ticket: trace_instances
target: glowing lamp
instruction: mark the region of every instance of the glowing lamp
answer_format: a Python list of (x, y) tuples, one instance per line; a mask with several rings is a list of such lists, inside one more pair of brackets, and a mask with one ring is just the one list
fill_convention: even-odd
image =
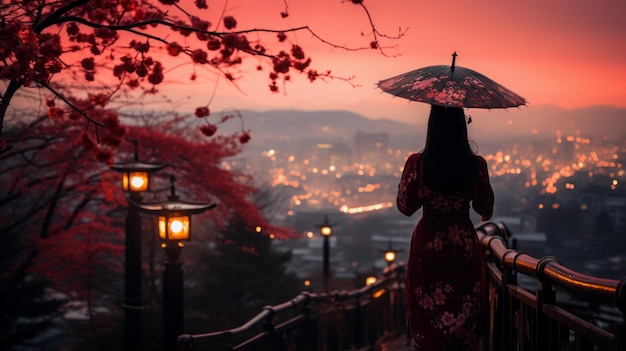
[(374, 284), (375, 282), (376, 284), (377, 278), (374, 276), (368, 276), (367, 278), (366, 276), (365, 282), (366, 286), (369, 286)]
[(187, 215), (178, 215), (175, 214), (171, 215), (159, 216), (158, 224), (159, 226), (159, 237), (164, 241), (186, 241), (190, 239), (190, 235), (191, 217)]
[(174, 183), (175, 179), (172, 175), (170, 179), (171, 187), (171, 193), (166, 201), (151, 203), (142, 203), (137, 205), (142, 212), (158, 215), (158, 233), (160, 238), (164, 244), (164, 248), (168, 247), (167, 243), (179, 243), (190, 240), (191, 226), (191, 214), (198, 214), (215, 207), (215, 204), (187, 202), (179, 199), (175, 192), (175, 188)]
[(148, 190), (149, 179), (148, 172), (130, 172), (123, 174), (123, 190), (128, 191), (143, 192)]
[(392, 244), (392, 240), (389, 240), (387, 248), (378, 250), (384, 254), (384, 258), (387, 263), (388, 266), (392, 265), (395, 261), (397, 257), (397, 254), (403, 250), (399, 249), (394, 249)]
[(327, 216), (324, 217), (324, 222), (318, 225), (319, 229), (320, 227), (320, 232), (323, 237), (328, 237), (332, 235), (332, 232), (333, 224), (330, 223)]
[(385, 261), (389, 263), (393, 263), (395, 261), (396, 257), (396, 252), (391, 250), (385, 252), (384, 257)]
[(125, 191), (131, 193), (136, 193), (148, 191), (150, 183), (149, 180), (149, 174), (164, 168), (166, 165), (162, 164), (138, 162), (120, 163), (112, 164), (111, 169), (122, 173), (122, 186)]

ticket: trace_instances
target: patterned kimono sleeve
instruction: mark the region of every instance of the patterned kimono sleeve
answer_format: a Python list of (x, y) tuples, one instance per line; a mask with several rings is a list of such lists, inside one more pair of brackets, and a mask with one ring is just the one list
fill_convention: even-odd
[(421, 153), (410, 155), (405, 164), (401, 180), (398, 186), (398, 190), (396, 202), (398, 210), (406, 216), (410, 216), (416, 212), (422, 205), (422, 203), (418, 193), (419, 189), (421, 175), (418, 162), (421, 156)]
[(477, 155), (476, 160), (478, 164), (477, 167), (479, 173), (474, 188), (472, 207), (477, 213), (481, 215), (481, 219), (485, 221), (491, 218), (493, 213), (494, 199), (494, 194), (490, 184), (487, 164), (484, 158)]

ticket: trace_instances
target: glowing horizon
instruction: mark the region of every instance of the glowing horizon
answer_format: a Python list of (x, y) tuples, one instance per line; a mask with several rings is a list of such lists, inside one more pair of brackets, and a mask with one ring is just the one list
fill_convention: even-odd
[[(313, 66), (320, 70), (330, 69), (339, 77), (355, 77), (351, 82), (354, 86), (339, 80), (310, 83), (303, 77), (294, 75), (293, 81), (286, 85), (286, 92), (272, 94), (267, 87), (267, 71), (256, 72), (253, 62), (243, 68), (236, 87), (220, 79), (189, 83), (187, 69), (174, 70), (169, 77), (170, 85), (161, 87), (162, 91), (173, 95), (183, 109), (192, 109), (211, 100), (211, 110), (238, 109), (264, 110), (281, 109), (318, 110), (339, 109), (351, 111), (372, 119), (385, 118), (406, 121), (428, 107), (383, 93), (374, 86), (380, 80), (424, 66), (439, 64), (450, 64), (452, 51), (458, 53), (456, 65), (476, 70), (526, 98), (530, 106), (552, 105), (566, 109), (571, 109), (602, 105), (626, 108), (626, 91), (620, 87), (620, 77), (626, 78), (626, 44), (622, 37), (626, 30), (626, 2), (615, 0), (604, 1), (601, 6), (581, 0), (569, 2), (565, 5), (532, 0), (518, 3), (514, 6), (483, 0), (450, 4), (398, 0), (389, 2), (365, 1), (378, 31), (391, 35), (397, 34), (399, 27), (409, 29), (399, 41), (382, 40), (385, 44), (398, 46), (384, 50), (392, 57), (385, 57), (375, 50), (352, 52), (330, 47), (311, 39), (308, 33), (298, 33), (294, 39), (313, 57)], [(229, 13), (238, 18), (239, 28), (291, 28), (308, 24), (318, 35), (334, 43), (355, 47), (368, 43), (367, 37), (361, 37), (360, 32), (369, 33), (364, 11), (347, 2), (327, 0), (320, 2), (289, 2), (289, 18), (281, 19), (279, 13), (285, 9), (282, 2), (261, 1), (253, 3), (242, 1), (229, 1)], [(180, 89), (194, 84), (193, 89)]]

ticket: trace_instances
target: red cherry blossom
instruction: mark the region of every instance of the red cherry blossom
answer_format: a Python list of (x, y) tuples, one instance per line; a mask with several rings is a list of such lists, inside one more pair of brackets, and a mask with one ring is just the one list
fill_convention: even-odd
[(184, 28), (187, 27), (189, 27), (186, 23), (182, 21), (178, 21), (175, 26), (171, 27), (174, 31), (178, 31), (182, 36), (186, 37), (190, 35), (191, 35), (192, 31), (188, 29)]
[(190, 18), (191, 22), (191, 26), (195, 29), (202, 31), (207, 31), (211, 24), (209, 21), (206, 21), (199, 18), (195, 16), (191, 16)]
[(242, 144), (246, 144), (251, 138), (250, 136), (246, 131), (239, 136), (239, 142)]
[(206, 0), (195, 0), (195, 4), (198, 9), (207, 9), (208, 7)]
[(148, 42), (137, 42), (133, 40), (132, 42), (131, 40), (130, 46), (134, 48), (137, 52), (143, 53), (147, 53), (149, 50), (150, 46)]
[(103, 163), (109, 166), (113, 164), (113, 152), (109, 149), (104, 149), (100, 148), (96, 150), (96, 158), (98, 161)]
[(214, 135), (215, 134), (217, 130), (217, 126), (213, 125), (214, 124), (210, 124), (208, 125), (202, 126), (201, 125), (200, 130), (204, 135), (209, 137)]
[(305, 61), (297, 61), (293, 63), (293, 67), (296, 69), (301, 72), (305, 70), (310, 65), (311, 61), (311, 59), (309, 58)]
[(239, 35), (232, 33), (230, 33), (225, 35), (222, 39), (222, 41), (223, 45), (227, 48), (237, 48), (240, 40)]
[(139, 64), (136, 68), (135, 73), (140, 77), (144, 77), (148, 75), (148, 69), (145, 65), (141, 64)]
[(291, 51), (293, 57), (299, 60), (305, 59), (304, 58), (305, 56), (303, 51), (301, 47), (297, 45), (293, 45)]
[(156, 85), (162, 82), (164, 77), (163, 74), (163, 68), (160, 62), (156, 62), (153, 68), (153, 69), (152, 73), (148, 75), (148, 80), (151, 84)]
[(164, 77), (162, 73), (153, 73), (149, 75), (148, 76), (148, 80), (151, 84), (155, 85), (160, 84), (163, 80)]
[(192, 57), (193, 62), (197, 63), (204, 64), (208, 63), (208, 56), (207, 52), (201, 49), (197, 49), (192, 52), (191, 58)]
[(120, 78), (118, 79), (122, 79), (123, 76), (126, 72), (125, 68), (123, 64), (118, 65), (114, 66), (113, 70), (113, 74), (114, 76)]
[(273, 59), (272, 58), (274, 71), (278, 73), (286, 73), (288, 72), (291, 65), (291, 60), (289, 55), (282, 51), (281, 51), (277, 57), (276, 55)]
[(200, 107), (196, 108), (195, 112), (195, 116), (199, 118), (209, 116), (210, 112), (209, 108), (205, 106)]
[(94, 81), (95, 79), (94, 74), (95, 76), (95, 72), (93, 72), (87, 71), (89, 72), (85, 72), (85, 79), (88, 81)]
[(84, 69), (88, 70), (92, 70), (95, 68), (95, 64), (94, 59), (93, 57), (87, 57), (89, 58), (85, 58), (81, 61), (81, 65)]
[(139, 87), (139, 81), (136, 79), (132, 79), (127, 81), (127, 86), (132, 89)]
[(48, 109), (48, 114), (49, 118), (54, 119), (58, 119), (63, 117), (64, 113), (65, 112), (61, 109), (56, 107), (52, 107)]
[(82, 116), (79, 112), (75, 111), (71, 111), (68, 115), (68, 118), (71, 120), (79, 120), (83, 117)]
[(318, 78), (319, 74), (317, 71), (313, 70), (309, 70), (307, 74), (308, 79), (312, 82), (316, 80)]
[(208, 40), (207, 44), (207, 48), (212, 51), (214, 51), (219, 50), (221, 46), (221, 42), (219, 39), (215, 38), (212, 38)]
[(223, 22), (226, 29), (232, 29), (236, 28), (237, 24), (237, 22), (235, 18), (231, 16), (226, 16), (223, 18)]
[(173, 56), (177, 56), (183, 51), (183, 47), (179, 44), (175, 42), (174, 42), (167, 44), (166, 47), (169, 55)]

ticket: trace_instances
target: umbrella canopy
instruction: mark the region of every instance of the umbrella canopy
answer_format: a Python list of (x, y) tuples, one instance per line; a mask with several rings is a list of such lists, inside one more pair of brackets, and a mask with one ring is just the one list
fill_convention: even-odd
[(462, 67), (455, 67), (456, 52), (452, 54), (453, 58), (451, 66), (439, 65), (425, 67), (393, 77), (379, 81), (377, 85), (382, 91), (410, 100), (441, 106), (468, 108), (480, 108), (491, 109), (517, 107), (526, 104), (526, 100), (517, 94), (476, 71)]

